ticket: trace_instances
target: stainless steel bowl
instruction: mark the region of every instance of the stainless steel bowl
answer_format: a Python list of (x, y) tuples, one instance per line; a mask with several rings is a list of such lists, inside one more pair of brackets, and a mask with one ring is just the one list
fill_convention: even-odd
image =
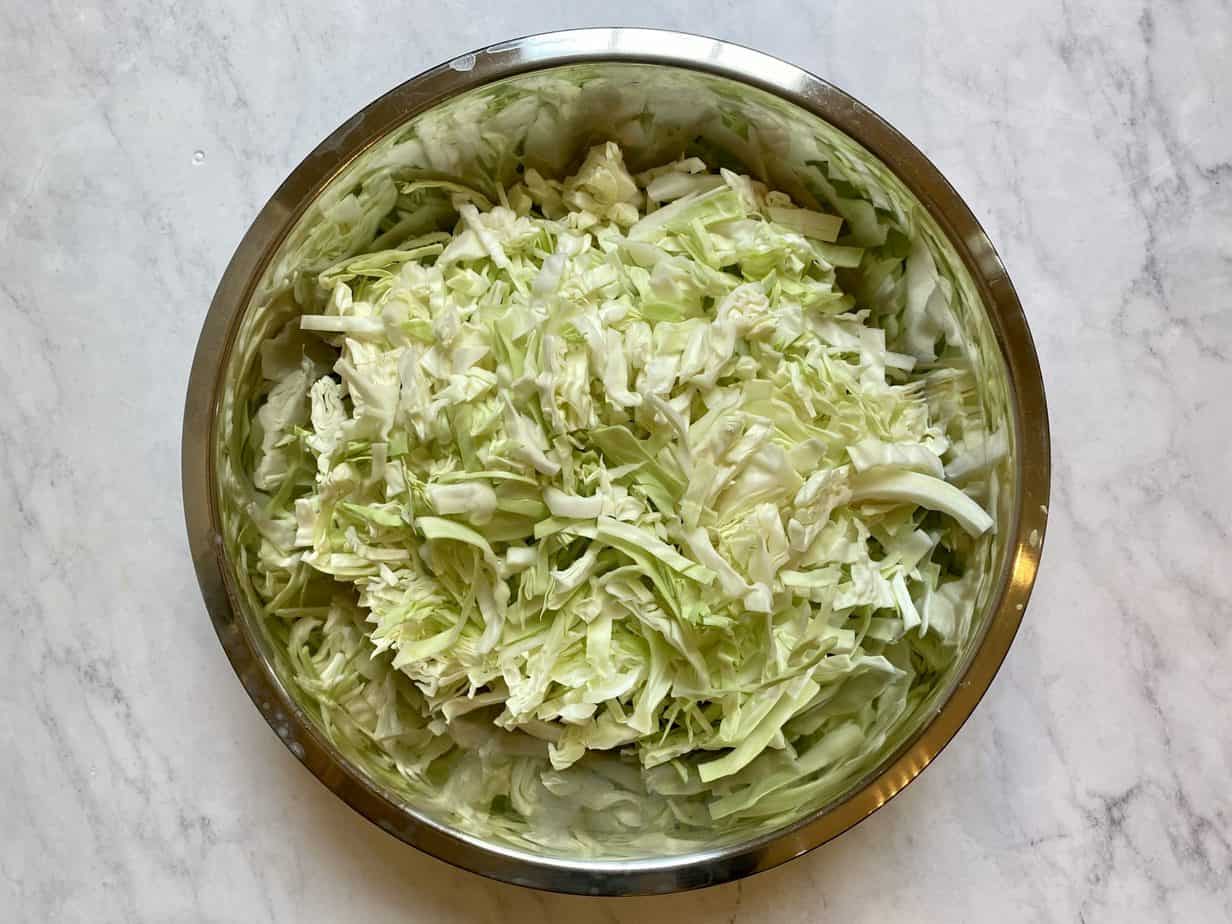
[[(720, 883), (773, 867), (824, 843), (871, 814), (915, 778), (953, 736), (985, 692), (1012, 642), (1034, 582), (1046, 520), (1049, 483), (1049, 439), (1045, 400), (1036, 354), (1019, 301), (991, 243), (961, 199), (931, 163), (900, 134), (859, 102), (812, 74), (752, 49), (693, 35), (640, 29), (597, 29), (544, 34), (495, 45), (434, 68), (393, 90), (348, 120), (298, 166), (257, 216), (222, 277), (204, 324), (192, 369), (185, 411), (182, 468), (187, 532), (202, 592), (223, 647), (254, 702), (297, 758), (320, 780), (361, 814), (407, 843), (459, 867), (520, 885), (581, 894), (641, 894), (669, 892)], [(220, 501), (221, 460), (231, 399), (228, 381), (263, 332), (252, 306), (279, 283), (279, 259), (287, 243), (303, 233), (312, 215), (409, 123), (481, 88), (563, 68), (579, 68), (619, 85), (625, 79), (666, 87), (657, 104), (689, 107), (700, 80), (724, 98), (749, 98), (765, 112), (775, 112), (785, 158), (793, 140), (781, 126), (809, 126), (868, 152), (921, 207), (976, 307), (968, 321), (983, 331), (988, 368), (995, 370), (1010, 438), (1006, 488), (998, 499), (998, 533), (992, 570), (972, 647), (923, 714), (876, 766), (841, 797), (784, 828), (685, 855), (613, 860), (581, 860), (539, 856), (482, 840), (435, 820), (401, 799), (336, 750), (287, 691), (227, 557)], [(609, 113), (592, 101), (580, 117), (588, 134), (602, 133)]]

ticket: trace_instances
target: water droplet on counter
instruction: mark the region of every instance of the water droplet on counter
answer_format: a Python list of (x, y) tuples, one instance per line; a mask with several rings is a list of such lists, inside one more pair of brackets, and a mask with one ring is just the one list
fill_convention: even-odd
[(192, 155), (192, 161), (193, 165), (201, 165), (205, 159), (205, 152), (202, 150), (196, 150)]

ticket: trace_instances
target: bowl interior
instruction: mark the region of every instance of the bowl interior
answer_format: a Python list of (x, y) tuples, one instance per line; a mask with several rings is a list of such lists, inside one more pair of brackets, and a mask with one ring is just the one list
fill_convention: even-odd
[[(729, 78), (676, 67), (615, 61), (570, 65), (520, 74), (459, 94), (405, 120), (353, 157), (309, 200), (264, 266), (229, 334), (212, 432), (215, 513), (223, 547), (223, 567), (239, 627), (286, 698), (287, 723), (303, 723), (335, 753), (338, 765), (418, 824), (440, 828), (467, 840), (487, 840), (504, 850), (581, 862), (692, 856), (768, 837), (839, 804), (902, 754), (950, 696), (979, 646), (998, 597), (1009, 577), (1018, 485), (1017, 430), (1006, 363), (981, 292), (954, 244), (923, 202), (884, 163), (831, 123), (779, 96)], [(872, 758), (838, 772), (774, 821), (703, 834), (685, 829), (653, 838), (607, 842), (601, 830), (592, 831), (585, 850), (567, 839), (539, 839), (519, 831), (496, 832), (473, 811), (440, 804), (342, 731), (292, 682), (286, 654), (286, 627), (261, 616), (268, 592), (252, 579), (243, 563), (252, 555), (251, 488), (243, 473), (246, 440), (262, 389), (261, 346), (301, 311), (297, 301), (318, 271), (371, 246), (377, 224), (397, 202), (397, 181), (427, 176), (457, 178), (493, 196), (528, 167), (555, 178), (569, 174), (589, 146), (606, 139), (619, 142), (633, 171), (691, 154), (753, 176), (807, 205), (840, 212), (857, 242), (884, 260), (890, 284), (929, 286), (923, 297), (944, 301), (946, 349), (973, 371), (988, 440), (986, 468), (969, 479), (968, 488), (995, 516), (1001, 528), (975, 545), (973, 563), (983, 574), (976, 617), (966, 629), (964, 654), (916, 698)], [(892, 316), (884, 322), (891, 344), (908, 336)], [(907, 280), (908, 260), (934, 271)]]

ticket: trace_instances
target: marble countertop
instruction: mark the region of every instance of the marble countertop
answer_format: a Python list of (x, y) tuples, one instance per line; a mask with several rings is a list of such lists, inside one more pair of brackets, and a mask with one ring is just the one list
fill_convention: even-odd
[[(1232, 10), (1225, 0), (1162, 4), (1106, 0), (909, 4), (877, 0), (740, 4), (552, 2), (474, 6), (453, 2), (120, 4), (0, 1), (0, 312), (7, 347), (0, 365), (0, 664), (0, 921), (24, 921), (707, 922), (820, 921), (1214, 921), (1232, 918), (1232, 490)], [(200, 323), (223, 266), (258, 207), (306, 152), (363, 103), (433, 63), (511, 34), (612, 21), (706, 31), (775, 53), (833, 80), (885, 115), (937, 162), (986, 225), (1010, 269), (1033, 327), (1048, 390), (1054, 443), (1051, 523), (1038, 588), (1015, 646), (982, 706), (932, 768), (881, 812), (831, 845), (755, 879), (679, 897), (604, 901), (549, 896), (485, 881), (418, 854), (371, 826), (320, 786), (277, 741), (237, 683), (207, 620), (187, 554), (180, 503), (179, 434), (185, 383)]]

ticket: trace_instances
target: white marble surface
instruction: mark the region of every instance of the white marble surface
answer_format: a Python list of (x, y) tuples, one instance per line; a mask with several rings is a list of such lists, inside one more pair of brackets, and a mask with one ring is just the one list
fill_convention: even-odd
[[(1226, 0), (1150, 3), (1097, 0), (907, 4), (885, 0), (738, 4), (554, 1), (479, 6), (450, 0), (367, 3), (0, 2), (0, 528), (0, 921), (54, 921), (665, 921), (1220, 921), (1232, 918), (1232, 409), (1232, 10)], [(834, 80), (887, 116), (936, 161), (987, 225), (1014, 277), (1037, 338), (1052, 410), (1055, 498), (1042, 575), (1019, 640), (982, 707), (930, 770), (887, 808), (828, 848), (744, 883), (660, 900), (597, 901), (547, 896), (487, 882), (414, 853), (356, 816), (299, 767), (252, 708), (217, 644), (197, 592), (183, 536), (178, 473), (180, 410), (195, 338), (215, 282), (249, 220), (290, 168), (335, 125), (386, 88), (451, 55), (512, 34), (613, 21), (707, 31), (777, 53)]]

